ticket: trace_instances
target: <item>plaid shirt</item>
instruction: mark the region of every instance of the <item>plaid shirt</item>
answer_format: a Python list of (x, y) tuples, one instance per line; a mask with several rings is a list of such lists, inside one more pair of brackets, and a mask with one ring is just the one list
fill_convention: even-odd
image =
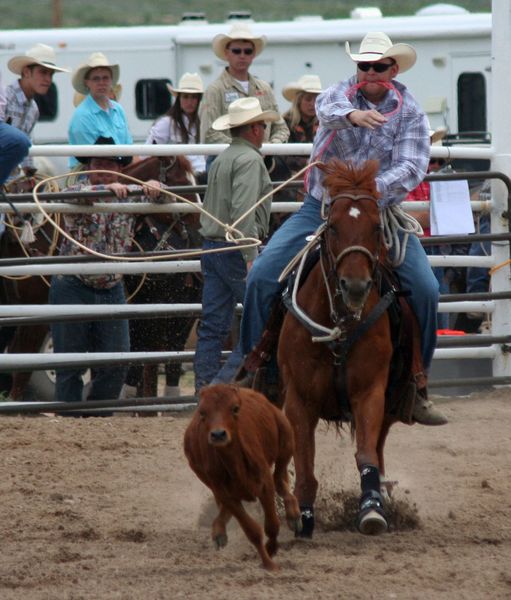
[[(131, 250), (134, 233), (134, 226), (137, 215), (128, 213), (114, 213), (70, 214), (64, 214), (65, 230), (70, 236), (88, 248), (104, 254), (126, 253)], [(122, 278), (122, 274), (81, 275), (77, 273), (76, 276), (84, 283), (92, 288), (107, 289), (114, 287)], [(87, 253), (65, 237), (59, 250), (61, 255), (80, 255)], [(107, 189), (105, 185), (93, 185), (86, 182), (67, 187), (64, 192), (98, 191)], [(114, 203), (130, 201), (128, 202), (155, 201), (142, 196), (131, 196), (126, 200), (120, 200), (115, 196), (100, 200)], [(77, 198), (73, 200), (65, 200), (69, 203), (91, 205), (91, 198)], [(141, 190), (140, 186), (128, 185), (128, 190)]]
[[(380, 203), (382, 207), (398, 203), (404, 200), (408, 192), (412, 190), (423, 180), (428, 167), (430, 151), (429, 129), (426, 116), (405, 86), (394, 80), (393, 84), (403, 98), (401, 107), (395, 90), (389, 90), (381, 103), (377, 106), (377, 110), (383, 114), (389, 114), (388, 122), (372, 130), (367, 128), (353, 126), (347, 118), (348, 114), (354, 110), (368, 110), (374, 107), (358, 89), (350, 100), (346, 94), (351, 86), (357, 83), (355, 76), (348, 80), (332, 86), (318, 96), (316, 103), (316, 110), (320, 125), (315, 138), (311, 159), (326, 162), (335, 157), (358, 164), (370, 159), (380, 160), (380, 169), (376, 181), (378, 190), (382, 196)], [(309, 182), (309, 193), (320, 201), (325, 193), (322, 183), (323, 173), (318, 169), (313, 168), (310, 173)]]
[[(39, 118), (39, 109), (34, 99), (27, 99), (19, 83), (19, 79), (6, 88), (6, 103), (4, 119), (6, 123), (8, 123), (27, 134), (29, 138)], [(27, 167), (34, 168), (34, 161), (30, 157), (26, 157), (21, 164), (22, 167)]]

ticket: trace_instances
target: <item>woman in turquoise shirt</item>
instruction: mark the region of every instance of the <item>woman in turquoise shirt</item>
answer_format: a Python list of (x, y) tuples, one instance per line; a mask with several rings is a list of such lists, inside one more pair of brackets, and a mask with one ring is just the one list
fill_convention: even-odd
[[(111, 99), (113, 86), (117, 85), (119, 78), (119, 65), (110, 63), (104, 54), (97, 52), (91, 54), (85, 63), (79, 66), (73, 74), (72, 83), (75, 90), (81, 94), (85, 94), (85, 99), (79, 104), (74, 113), (69, 128), (69, 144), (94, 144), (98, 137), (112, 138), (116, 144), (131, 144), (133, 140), (129, 129), (125, 112), (119, 103)], [(74, 158), (70, 158), (70, 163), (72, 167), (80, 163)]]

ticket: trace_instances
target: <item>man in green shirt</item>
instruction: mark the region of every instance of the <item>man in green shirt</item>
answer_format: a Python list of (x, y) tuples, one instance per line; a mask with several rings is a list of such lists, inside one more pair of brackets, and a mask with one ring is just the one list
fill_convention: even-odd
[[(209, 174), (207, 190), (203, 206), (205, 210), (220, 222), (229, 225), (234, 223), (255, 205), (258, 200), (272, 189), (270, 178), (259, 150), (263, 142), (266, 128), (266, 122), (276, 122), (280, 117), (277, 112), (270, 110), (263, 111), (258, 98), (240, 98), (230, 103), (227, 113), (214, 121), (212, 127), (217, 131), (229, 131), (232, 139), (228, 148), (223, 151), (213, 163)], [(202, 317), (198, 330), (198, 337), (194, 365), (196, 391), (211, 382), (220, 369), (222, 346), (230, 331), (236, 304), (243, 301), (247, 273), (258, 252), (255, 247), (238, 250), (219, 250), (227, 247), (235, 248), (236, 244), (225, 239), (226, 229), (206, 214), (201, 214), (201, 232), (204, 239), (203, 249), (209, 251), (200, 258), (203, 277)], [(249, 214), (235, 227), (244, 237), (264, 239), (268, 232), (271, 202), (269, 198)]]

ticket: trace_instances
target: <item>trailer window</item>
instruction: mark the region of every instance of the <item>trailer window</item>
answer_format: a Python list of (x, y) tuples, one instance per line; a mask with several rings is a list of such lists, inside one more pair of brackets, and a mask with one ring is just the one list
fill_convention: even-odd
[(47, 93), (43, 95), (35, 94), (34, 98), (40, 111), (39, 121), (46, 122), (53, 121), (56, 119), (58, 111), (58, 94), (56, 85), (52, 82)]
[(486, 114), (486, 83), (483, 73), (462, 73), (458, 79), (457, 89), (458, 93), (458, 132), (464, 132), (468, 131), (475, 132), (485, 132), (487, 127)]
[(167, 84), (172, 82), (168, 79), (142, 79), (137, 82), (135, 90), (136, 106), (136, 114), (139, 119), (150, 120), (157, 118), (166, 112), (170, 106), (172, 97), (167, 88)]

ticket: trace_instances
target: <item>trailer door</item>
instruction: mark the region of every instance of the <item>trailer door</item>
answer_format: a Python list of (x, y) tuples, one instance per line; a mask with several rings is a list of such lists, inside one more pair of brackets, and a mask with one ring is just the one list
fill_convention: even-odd
[(452, 109), (455, 113), (452, 122), (456, 123), (458, 132), (485, 132), (491, 130), (491, 122), (489, 110), (491, 101), (490, 93), (491, 89), (490, 81), (491, 67), (491, 59), (489, 54), (483, 53), (472, 54), (468, 53), (461, 55), (455, 55), (452, 59), (452, 92), (453, 96), (451, 104)]

